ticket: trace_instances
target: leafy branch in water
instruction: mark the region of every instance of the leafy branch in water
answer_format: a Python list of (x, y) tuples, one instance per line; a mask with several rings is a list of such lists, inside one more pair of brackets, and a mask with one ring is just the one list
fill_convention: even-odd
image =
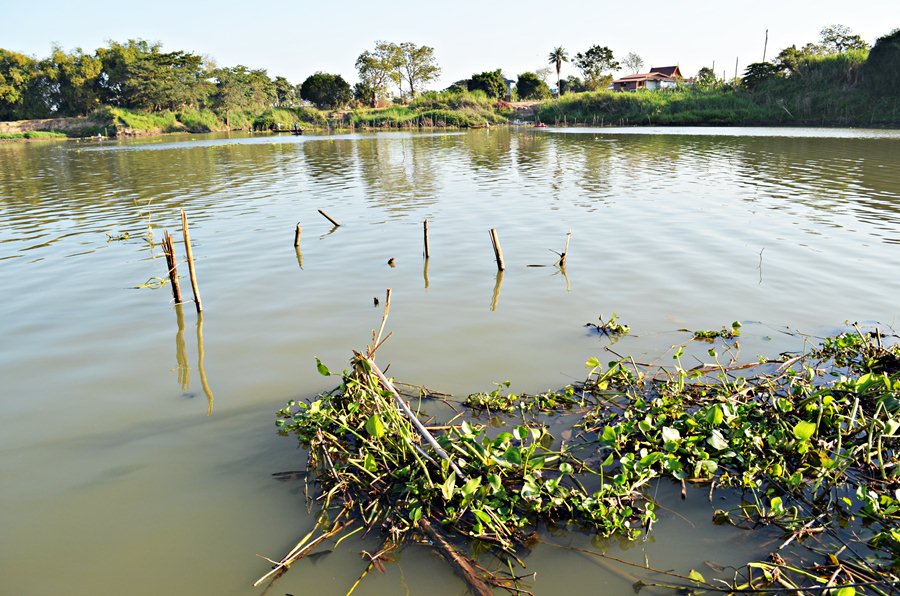
[(617, 319), (617, 315), (614, 311), (609, 321), (603, 321), (603, 315), (599, 316), (599, 323), (588, 323), (584, 326), (590, 327), (600, 334), (612, 337), (617, 337), (627, 335), (630, 331), (630, 326), (619, 323)]
[[(740, 329), (742, 325), (739, 321), (734, 321), (730, 327), (722, 326), (721, 330), (717, 331), (713, 330), (703, 330), (693, 331), (693, 340), (704, 341), (711, 343), (717, 338), (730, 339), (734, 339), (741, 335)], [(692, 332), (687, 329), (682, 329), (680, 331)]]
[[(900, 428), (900, 350), (882, 346), (881, 337), (857, 331), (831, 338), (807, 353), (743, 365), (716, 365), (685, 371), (678, 348), (674, 368), (652, 367), (624, 359), (604, 364), (590, 358), (585, 382), (537, 396), (501, 393), (510, 383), (501, 383), (493, 392), (469, 395), (465, 403), (476, 410), (511, 414), (508, 425), (498, 431), (471, 420), (425, 429), (369, 356), (355, 355), (336, 388), (307, 403), (292, 402), (278, 414), (281, 433), (295, 435), (308, 454), (308, 470), (316, 479), (320, 540), (364, 530), (380, 532), (384, 553), (423, 535), (465, 579), (473, 593), (489, 594), (494, 586), (520, 593), (513, 569), (542, 523), (571, 525), (604, 537), (616, 534), (634, 538), (652, 529), (657, 510), (647, 488), (659, 480), (738, 488), (751, 498), (734, 511), (716, 510), (713, 521), (751, 527), (770, 523), (785, 529), (789, 542), (815, 539), (830, 558), (807, 569), (776, 560), (750, 563), (731, 583), (732, 590), (786, 587), (821, 590), (822, 586), (877, 590), (898, 581), (889, 565), (900, 565), (900, 464), (897, 450)], [(541, 417), (556, 409), (577, 417), (574, 439), (558, 441)], [(459, 547), (463, 543), (483, 545), (507, 563), (508, 573), (484, 569)], [(720, 590), (694, 571), (681, 579), (697, 587)], [(302, 547), (275, 567), (275, 576), (312, 548)], [(845, 547), (849, 531), (865, 545), (867, 555)], [(320, 374), (333, 374), (323, 363), (316, 361)], [(373, 557), (361, 577), (380, 564)], [(820, 581), (826, 567), (834, 576)]]

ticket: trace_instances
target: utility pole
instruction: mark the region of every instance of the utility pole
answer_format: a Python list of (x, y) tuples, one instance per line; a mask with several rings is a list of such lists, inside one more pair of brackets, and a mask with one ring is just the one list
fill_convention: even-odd
[(738, 57), (736, 57), (735, 66), (735, 73), (734, 78), (737, 79), (738, 77)]
[(768, 29), (766, 29), (765, 35), (765, 39), (763, 55), (762, 61), (765, 62), (766, 58), (767, 47), (768, 37)]

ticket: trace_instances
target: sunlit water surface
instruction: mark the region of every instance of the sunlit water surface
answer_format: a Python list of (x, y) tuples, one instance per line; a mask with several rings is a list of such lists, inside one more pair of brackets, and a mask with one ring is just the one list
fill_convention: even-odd
[[(323, 137), (175, 137), (139, 141), (0, 144), (0, 379), (0, 529), (0, 592), (7, 594), (258, 594), (249, 584), (269, 567), (256, 553), (278, 558), (309, 529), (301, 481), (277, 481), (271, 474), (303, 469), (304, 454), (274, 432), (274, 412), (288, 400), (307, 398), (335, 383), (315, 373), (314, 356), (340, 370), (381, 320), (373, 299), (393, 289), (389, 340), (378, 356), (396, 378), (464, 396), (509, 379), (514, 391), (540, 391), (580, 380), (588, 357), (610, 360), (609, 341), (589, 333), (584, 324), (615, 312), (633, 331), (612, 348), (645, 361), (668, 362), (668, 348), (689, 338), (680, 328), (713, 329), (742, 320), (741, 358), (802, 348), (806, 336), (827, 334), (856, 319), (895, 327), (900, 305), (900, 132), (888, 131), (760, 129), (572, 129), (364, 134)], [(726, 567), (765, 555), (763, 540), (709, 522), (713, 506), (699, 490), (681, 503), (674, 488), (661, 484), (658, 496), (667, 507), (648, 542), (596, 541), (577, 532), (552, 532), (526, 559), (536, 593), (625, 593), (636, 578), (659, 579), (625, 567), (616, 569), (550, 543), (603, 550), (632, 561), (683, 572), (709, 561)], [(134, 288), (166, 275), (161, 250), (147, 242), (148, 225), (157, 243), (165, 228), (179, 236), (181, 207), (188, 211), (204, 310), (202, 321), (189, 304), (175, 310), (168, 289)], [(461, 594), (463, 584), (427, 548), (411, 547), (386, 572), (365, 579), (359, 594)], [(373, 539), (347, 542), (332, 554), (300, 563), (277, 584), (275, 593), (343, 594), (365, 566), (358, 552), (378, 547)], [(508, 268), (499, 277), (487, 231), (497, 228)], [(572, 231), (566, 274), (551, 265)], [(429, 219), (431, 259), (422, 258), (422, 221)], [(297, 221), (303, 228), (300, 252), (292, 246)], [(318, 209), (342, 222), (334, 231)]]

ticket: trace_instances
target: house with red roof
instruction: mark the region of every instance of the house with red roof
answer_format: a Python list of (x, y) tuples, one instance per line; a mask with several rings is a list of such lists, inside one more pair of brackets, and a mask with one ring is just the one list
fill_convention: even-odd
[(657, 89), (674, 88), (682, 78), (681, 69), (677, 66), (654, 67), (647, 73), (627, 75), (612, 82), (614, 91), (635, 91), (641, 89)]

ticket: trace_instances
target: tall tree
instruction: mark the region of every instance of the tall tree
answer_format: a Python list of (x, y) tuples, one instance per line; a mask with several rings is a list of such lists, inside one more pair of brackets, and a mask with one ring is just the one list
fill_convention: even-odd
[(633, 52), (629, 52), (621, 62), (622, 66), (630, 70), (632, 74), (638, 74), (644, 65), (643, 59), (637, 54)]
[(820, 43), (825, 48), (827, 53), (843, 53), (849, 50), (865, 50), (869, 48), (869, 44), (864, 41), (859, 35), (853, 33), (849, 27), (839, 24), (835, 24), (822, 29), (820, 33)]
[(350, 86), (340, 75), (317, 72), (302, 82), (300, 94), (302, 98), (313, 103), (321, 109), (336, 109), (347, 104), (353, 97)]
[(274, 88), (276, 104), (280, 107), (289, 107), (294, 104), (297, 96), (293, 85), (284, 77), (280, 76), (276, 76), (272, 82)]
[(520, 100), (534, 99), (539, 100), (551, 98), (551, 93), (549, 88), (544, 81), (539, 78), (533, 72), (524, 72), (518, 76), (516, 87), (518, 96)]
[(441, 71), (435, 60), (433, 48), (426, 46), (417, 46), (412, 43), (407, 42), (399, 44), (402, 75), (409, 88), (410, 99), (415, 98), (421, 87), (434, 80), (439, 76)]
[(471, 91), (480, 90), (487, 94), (489, 97), (496, 98), (504, 97), (507, 93), (507, 85), (500, 69), (493, 71), (488, 71), (477, 74), (473, 74), (472, 78), (468, 81), (468, 89)]
[(390, 83), (399, 81), (398, 66), (401, 60), (401, 51), (399, 45), (383, 41), (378, 41), (373, 51), (364, 51), (356, 60), (356, 67), (361, 85), (358, 91), (361, 95), (357, 98), (373, 107), (377, 105), (378, 100), (387, 96)]
[(563, 47), (560, 46), (553, 49), (548, 56), (548, 61), (552, 66), (554, 64), (557, 75), (557, 96), (559, 97), (561, 90), (560, 84), (561, 78), (561, 67), (563, 62), (567, 62), (569, 61), (567, 53)]
[[(39, 75), (40, 69), (39, 62), (35, 59), (19, 53), (0, 48), (0, 120), (14, 120), (32, 117), (35, 106), (30, 105), (29, 97)], [(38, 106), (41, 110), (45, 110), (44, 106)]]
[(615, 70), (619, 68), (619, 64), (614, 58), (612, 50), (604, 46), (594, 45), (585, 52), (576, 54), (574, 63), (581, 72), (584, 78), (585, 84), (590, 90), (595, 91), (612, 77), (603, 75), (605, 72)]

